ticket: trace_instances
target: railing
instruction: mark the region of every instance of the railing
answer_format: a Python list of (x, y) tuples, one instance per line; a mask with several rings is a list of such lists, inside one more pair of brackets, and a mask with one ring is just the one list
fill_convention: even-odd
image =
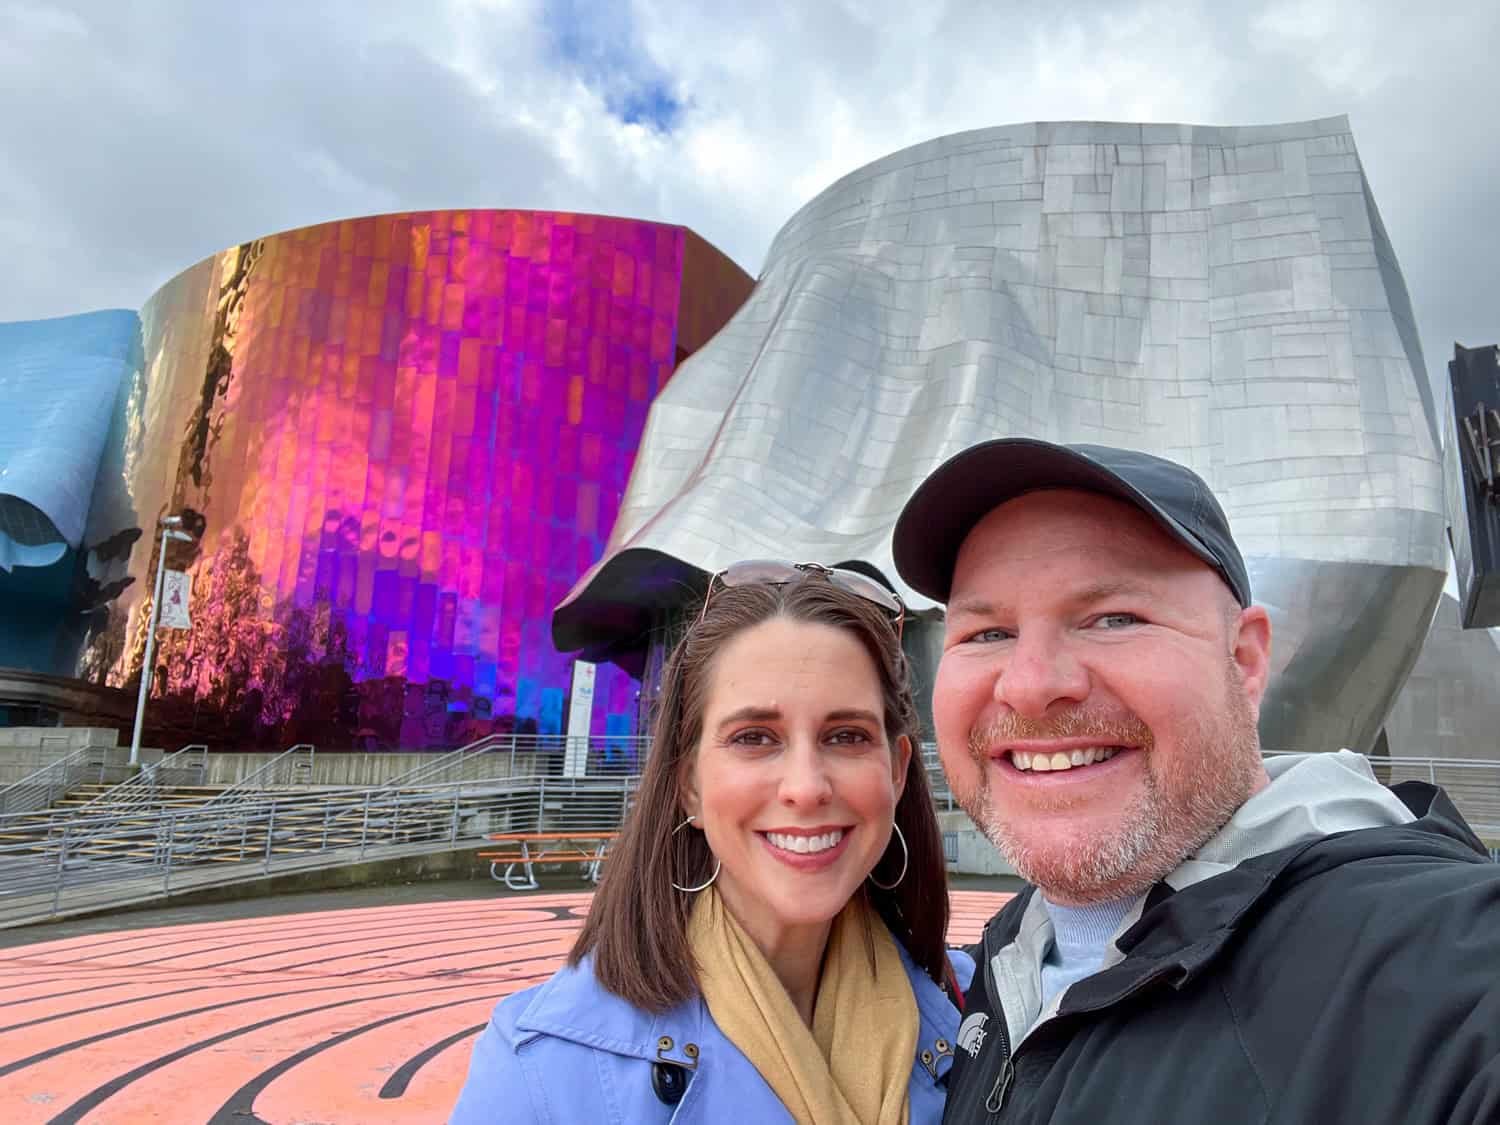
[(384, 782), (382, 788), (393, 790), (417, 785), (448, 784), (464, 781), (483, 781), (526, 776), (571, 777), (619, 777), (639, 774), (650, 740), (640, 736), (563, 736), (494, 734), (450, 752), (440, 754)]
[(252, 799), (267, 790), (307, 785), (311, 783), (315, 749), (312, 744), (297, 744), (272, 758), (261, 766), (211, 798), (205, 805), (212, 807), (234, 804)]
[(919, 750), (926, 773), (933, 802), (938, 811), (951, 811), (956, 807), (953, 795), (942, 767), (936, 743), (931, 741), (919, 744)]
[[(113, 815), (79, 817), (60, 823), (52, 834), (26, 842), (0, 845), (0, 926), (83, 909), (102, 909), (277, 871), (340, 865), (363, 859), (477, 843), (490, 833), (607, 830), (618, 827), (629, 808), (639, 778), (633, 775), (574, 777), (519, 769), (513, 775), (435, 785), (323, 790), (318, 792), (243, 792), (237, 801), (189, 808), (157, 808), (127, 822)], [(1417, 777), (1445, 786), (1475, 829), (1494, 844), (1500, 836), (1492, 811), (1500, 807), (1500, 762), (1429, 759), (1377, 759), (1372, 762), (1383, 781)], [(953, 807), (933, 745), (920, 747), (938, 808)], [(517, 758), (563, 752), (517, 749)], [(287, 777), (262, 769), (260, 776)]]
[[(84, 782), (96, 769), (101, 778), (108, 762), (104, 748), (85, 747), (42, 767), (23, 778), (0, 789), (0, 816), (30, 812), (48, 807), (71, 788)], [(43, 746), (47, 743), (44, 735)]]
[(93, 817), (108, 814), (137, 812), (157, 800), (162, 789), (169, 786), (201, 784), (206, 772), (208, 746), (201, 744), (190, 744), (150, 765), (143, 767), (137, 775), (111, 787), (89, 801), (65, 813), (69, 819)]
[(508, 735), (490, 735), (455, 750), (439, 754), (430, 760), (423, 762), (383, 783), (381, 788), (390, 789), (461, 779), (464, 772), (478, 757), (504, 745)]
[(467, 783), (392, 791), (381, 788), (284, 795), (242, 802), (228, 808), (159, 809), (147, 822), (124, 824), (111, 817), (83, 818), (65, 823), (58, 835), (33, 843), (0, 845), (0, 925), (11, 925), (81, 909), (104, 909), (163, 895), (173, 890), (207, 886), (283, 870), (327, 866), (413, 850), (434, 850), (504, 831), (610, 830), (618, 826), (629, 807), (636, 778), (575, 779), (527, 777), (480, 784)]
[(1370, 759), (1377, 777), (1387, 785), (1409, 780), (1425, 781), (1443, 788), (1476, 833), (1494, 844), (1500, 844), (1500, 761), (1429, 758), (1393, 758)]

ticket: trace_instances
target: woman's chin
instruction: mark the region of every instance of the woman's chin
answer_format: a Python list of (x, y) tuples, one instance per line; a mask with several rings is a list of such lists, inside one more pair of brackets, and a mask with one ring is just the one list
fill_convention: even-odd
[(746, 928), (757, 928), (755, 923), (768, 924), (780, 929), (817, 927), (829, 924), (844, 908), (857, 890), (857, 885), (820, 888), (781, 885), (775, 888), (764, 887), (745, 896), (743, 912), (750, 915), (749, 919), (741, 918), (742, 924), (749, 923)]

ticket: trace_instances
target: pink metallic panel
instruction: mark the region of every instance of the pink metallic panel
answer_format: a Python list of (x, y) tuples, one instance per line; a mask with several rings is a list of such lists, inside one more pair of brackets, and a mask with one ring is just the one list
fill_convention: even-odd
[[(188, 423), (202, 445), (183, 444), (165, 510), (192, 510), (204, 521), (200, 545), (167, 561), (192, 571), (194, 630), (162, 634), (153, 710), (174, 733), (244, 743), (417, 748), (457, 745), (493, 730), (561, 731), (572, 660), (552, 650), (550, 611), (603, 551), (631, 466), (648, 406), (684, 352), (677, 339), (688, 231), (640, 221), (546, 212), (458, 211), (365, 217), (287, 232), (224, 253), (170, 283), (147, 309), (148, 384), (153, 393), (201, 398)], [(605, 665), (596, 680), (594, 731), (627, 734), (637, 725), (637, 683), (620, 669)], [(693, 322), (723, 323), (749, 290), (751, 280), (718, 255), (693, 296)], [(135, 597), (126, 649), (111, 677), (123, 684), (138, 667), (146, 599)]]

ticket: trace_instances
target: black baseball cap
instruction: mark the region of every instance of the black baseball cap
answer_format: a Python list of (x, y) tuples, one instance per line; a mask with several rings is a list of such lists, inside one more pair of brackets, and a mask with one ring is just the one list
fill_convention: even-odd
[(1045, 489), (1077, 489), (1100, 493), (1134, 505), (1220, 574), (1243, 607), (1251, 604), (1250, 579), (1225, 514), (1204, 480), (1181, 464), (1134, 450), (1087, 444), (1060, 445), (1030, 438), (1003, 438), (977, 444), (955, 455), (932, 472), (909, 499), (898, 518), (892, 537), (896, 570), (911, 588), (938, 602), (947, 602), (960, 546), (973, 528), (993, 509), (1024, 494)]

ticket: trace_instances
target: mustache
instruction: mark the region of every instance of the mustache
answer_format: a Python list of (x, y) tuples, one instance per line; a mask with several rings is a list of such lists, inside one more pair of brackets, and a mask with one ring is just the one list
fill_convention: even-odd
[(1088, 738), (1102, 745), (1127, 745), (1149, 748), (1155, 740), (1150, 729), (1134, 714), (1105, 713), (1079, 708), (1037, 720), (1012, 712), (997, 717), (970, 731), (969, 750), (976, 756), (982, 756), (994, 745), (1016, 741), (1033, 740)]

